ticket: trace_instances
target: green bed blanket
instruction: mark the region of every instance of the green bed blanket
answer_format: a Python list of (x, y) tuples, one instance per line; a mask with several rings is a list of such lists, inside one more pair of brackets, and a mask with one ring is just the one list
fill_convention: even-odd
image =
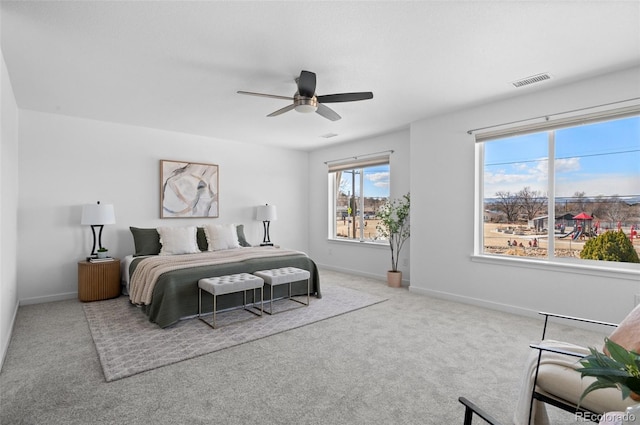
[[(152, 303), (140, 307), (148, 317), (150, 321), (164, 328), (172, 325), (182, 318), (197, 315), (198, 311), (198, 280), (202, 278), (214, 277), (239, 273), (252, 273), (260, 270), (287, 267), (295, 267), (307, 270), (311, 273), (311, 294), (321, 299), (319, 276), (316, 263), (304, 254), (295, 254), (277, 257), (255, 258), (233, 263), (220, 264), (175, 270), (161, 274), (153, 290)], [(243, 294), (241, 292), (219, 296), (217, 302), (217, 310), (241, 306), (243, 302)], [(302, 295), (307, 293), (307, 281), (293, 282), (291, 286), (292, 295)], [(202, 312), (212, 312), (212, 295), (203, 291), (202, 300)], [(287, 285), (274, 286), (274, 299), (287, 296)], [(144, 257), (133, 259), (129, 269), (130, 277), (136, 267)], [(252, 301), (252, 291), (247, 291), (247, 303)], [(265, 301), (271, 296), (264, 290)]]

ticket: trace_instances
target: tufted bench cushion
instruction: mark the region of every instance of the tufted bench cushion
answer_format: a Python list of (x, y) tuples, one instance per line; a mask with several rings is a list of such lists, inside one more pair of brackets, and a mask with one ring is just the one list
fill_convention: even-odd
[[(307, 306), (309, 305), (310, 293), (310, 279), (311, 275), (309, 271), (293, 267), (283, 267), (285, 268), (272, 269), (257, 271), (252, 274), (259, 277), (263, 280), (265, 285), (269, 286), (270, 290), (270, 307), (269, 311), (264, 310), (269, 314), (274, 314), (273, 309), (273, 287), (279, 285), (288, 284), (288, 299)], [(306, 303), (291, 297), (291, 283), (300, 281), (305, 280), (307, 281), (307, 301)]]
[(293, 267), (286, 267), (275, 269), (265, 270), (254, 272), (254, 275), (263, 279), (265, 283), (274, 286), (303, 280), (307, 280), (311, 277), (309, 271)]
[(248, 273), (241, 273), (230, 275), (200, 279), (198, 283), (199, 288), (208, 292), (213, 295), (222, 295), (230, 293), (259, 288), (263, 286), (264, 282), (262, 278)]
[[(216, 322), (217, 306), (217, 296), (239, 292), (243, 292), (243, 308), (247, 311), (256, 315), (262, 316), (263, 310), (263, 289), (264, 283), (263, 279), (258, 276), (246, 273), (227, 275), (201, 279), (198, 281), (199, 293), (198, 318), (213, 328), (217, 328)], [(211, 324), (202, 317), (202, 291), (205, 291), (213, 295), (213, 321)], [(253, 304), (255, 309), (255, 289), (260, 289), (260, 312), (259, 314), (254, 311), (247, 308), (246, 303), (246, 290), (254, 290)]]

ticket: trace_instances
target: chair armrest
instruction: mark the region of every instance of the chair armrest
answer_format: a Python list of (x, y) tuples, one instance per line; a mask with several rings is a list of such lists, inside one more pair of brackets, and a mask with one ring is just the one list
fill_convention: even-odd
[(540, 312), (537, 314), (543, 315), (549, 317), (553, 317), (563, 319), (583, 322), (590, 323), (607, 326), (616, 327), (618, 326), (618, 324), (607, 322), (590, 319), (576, 317), (545, 312)]
[(472, 417), (474, 413), (485, 421), (491, 425), (502, 425), (502, 424), (471, 402), (464, 397), (459, 397), (458, 401), (465, 406), (465, 416), (464, 420), (463, 425), (472, 425)]
[(574, 352), (567, 350), (555, 348), (537, 344), (530, 344), (530, 347), (537, 350), (556, 353), (570, 356), (580, 358), (584, 358), (588, 354)]
[(566, 320), (583, 322), (586, 323), (599, 325), (613, 327), (617, 327), (618, 324), (590, 319), (576, 317), (558, 314), (545, 312), (539, 312), (538, 314), (545, 316), (542, 337), (541, 339), (544, 340), (545, 338), (548, 321), (549, 317), (552, 317)]

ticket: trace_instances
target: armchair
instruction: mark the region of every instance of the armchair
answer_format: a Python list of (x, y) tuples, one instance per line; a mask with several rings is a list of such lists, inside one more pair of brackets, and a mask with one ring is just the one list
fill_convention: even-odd
[(473, 417), (474, 414), (481, 418), (483, 420), (490, 425), (501, 425), (501, 423), (499, 422), (483, 410), (473, 403), (464, 397), (459, 397), (458, 401), (465, 406), (465, 413), (463, 425), (472, 425)]
[(623, 401), (620, 390), (612, 388), (597, 390), (586, 396), (578, 408), (578, 402), (583, 391), (592, 382), (593, 378), (582, 379), (577, 369), (581, 367), (579, 359), (589, 354), (588, 348), (560, 341), (546, 339), (547, 325), (550, 317), (562, 320), (583, 322), (600, 325), (608, 329), (615, 329), (609, 337), (626, 348), (636, 350), (640, 344), (640, 307), (636, 307), (620, 325), (605, 322), (542, 312), (545, 317), (541, 343), (530, 345), (535, 350), (531, 354), (523, 378), (520, 395), (514, 418), (514, 425), (547, 425), (549, 421), (545, 406), (550, 405), (578, 415), (584, 420), (598, 421), (601, 414), (611, 411), (623, 411), (634, 402), (629, 399)]

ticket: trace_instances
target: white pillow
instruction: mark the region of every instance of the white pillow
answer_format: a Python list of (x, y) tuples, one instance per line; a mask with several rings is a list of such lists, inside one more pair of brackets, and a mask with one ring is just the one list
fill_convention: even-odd
[[(640, 328), (640, 304), (634, 308), (612, 333), (609, 338), (619, 345), (626, 349), (638, 352), (640, 349), (640, 335), (638, 331)], [(603, 349), (604, 353), (608, 353), (607, 351)]]
[(205, 233), (208, 243), (208, 251), (214, 251), (241, 247), (238, 241), (236, 226), (234, 224), (222, 225), (215, 225), (208, 225), (204, 226)]
[(157, 230), (160, 237), (160, 242), (162, 246), (159, 255), (187, 254), (200, 252), (197, 244), (196, 233), (197, 231), (196, 226), (188, 226), (186, 227), (158, 227)]

